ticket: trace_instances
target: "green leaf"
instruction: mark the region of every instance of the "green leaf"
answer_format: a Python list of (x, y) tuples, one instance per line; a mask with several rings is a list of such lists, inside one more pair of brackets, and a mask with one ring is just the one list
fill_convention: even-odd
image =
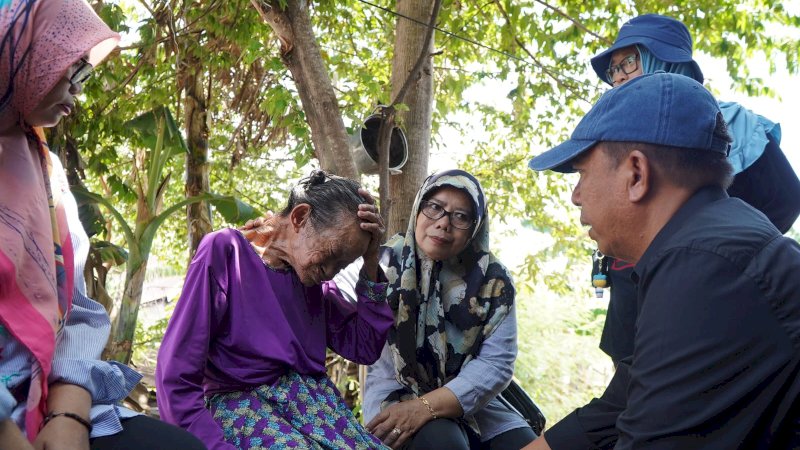
[(212, 197), (209, 201), (226, 220), (231, 223), (243, 223), (251, 219), (261, 216), (261, 213), (250, 205), (241, 201), (237, 198), (230, 196), (212, 194)]
[(77, 201), (92, 204), (99, 204), (105, 207), (112, 215), (118, 221), (118, 225), (121, 227), (126, 239), (130, 245), (135, 245), (136, 241), (135, 235), (122, 214), (109, 200), (102, 196), (92, 192), (81, 186), (73, 186), (71, 190)]
[(163, 147), (167, 152), (164, 156), (165, 160), (180, 153), (188, 153), (188, 148), (183, 138), (182, 134), (169, 109), (163, 106), (157, 106), (157, 107), (132, 119), (125, 123), (125, 127), (133, 130), (134, 142), (142, 148), (155, 149), (157, 145), (158, 137), (158, 124), (159, 120), (164, 120), (164, 128)]
[(128, 252), (123, 248), (107, 241), (100, 241), (94, 240), (92, 243), (92, 247), (99, 252), (103, 263), (115, 266), (121, 265), (126, 263), (128, 259)]
[(80, 222), (89, 238), (102, 233), (105, 231), (106, 221), (96, 203), (83, 199), (77, 200), (78, 206), (78, 211)]

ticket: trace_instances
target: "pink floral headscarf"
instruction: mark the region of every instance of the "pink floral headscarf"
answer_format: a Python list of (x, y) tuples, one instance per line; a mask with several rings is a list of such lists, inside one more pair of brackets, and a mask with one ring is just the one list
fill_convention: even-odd
[(118, 44), (119, 36), (110, 29), (84, 0), (0, 0), (0, 323), (34, 355), (31, 384), (27, 397), (26, 431), (30, 440), (35, 438), (46, 410), (47, 382), (55, 347), (55, 335), (63, 324), (71, 304), (73, 274), (71, 242), (64, 212), (59, 201), (67, 186), (62, 173), (53, 174), (48, 152), (41, 130), (31, 128), (24, 120), (66, 74), (69, 68), (85, 55), (95, 66)]

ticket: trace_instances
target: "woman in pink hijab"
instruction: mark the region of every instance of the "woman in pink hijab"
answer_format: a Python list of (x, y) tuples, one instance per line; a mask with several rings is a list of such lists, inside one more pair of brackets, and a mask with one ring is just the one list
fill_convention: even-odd
[(98, 360), (111, 326), (102, 306), (86, 297), (82, 273), (89, 242), (78, 219), (77, 209), (58, 158), (49, 152), (41, 127), (50, 127), (75, 110), (75, 100), (92, 69), (116, 47), (119, 37), (96, 14), (85, 0), (0, 0), (0, 449), (107, 449), (146, 448), (151, 449), (204, 448), (196, 439), (184, 431), (117, 406), (142, 376), (125, 365)]

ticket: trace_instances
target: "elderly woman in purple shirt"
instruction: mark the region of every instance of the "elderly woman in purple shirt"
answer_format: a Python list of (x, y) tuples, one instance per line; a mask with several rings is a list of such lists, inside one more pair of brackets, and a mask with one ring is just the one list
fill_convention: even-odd
[[(317, 171), (292, 190), (285, 210), (260, 223), (258, 245), (251, 244), (239, 230), (227, 229), (211, 233), (203, 240), (189, 268), (183, 291), (168, 327), (158, 357), (156, 380), (161, 417), (196, 434), (211, 450), (263, 448), (342, 449), (385, 448), (357, 422), (325, 371), (326, 347), (359, 364), (370, 364), (378, 359), (392, 321), (392, 313), (386, 302), (386, 280), (378, 264), (378, 249), (384, 228), (371, 196), (354, 181)], [(361, 255), (365, 261), (357, 287), (357, 303), (349, 303), (329, 279)]]

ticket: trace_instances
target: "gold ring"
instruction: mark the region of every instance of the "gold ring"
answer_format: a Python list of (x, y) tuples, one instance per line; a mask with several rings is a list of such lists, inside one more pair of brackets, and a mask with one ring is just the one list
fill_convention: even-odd
[(402, 430), (398, 429), (400, 428), (395, 427), (391, 432), (392, 433), (399, 436), (400, 435), (402, 434)]

